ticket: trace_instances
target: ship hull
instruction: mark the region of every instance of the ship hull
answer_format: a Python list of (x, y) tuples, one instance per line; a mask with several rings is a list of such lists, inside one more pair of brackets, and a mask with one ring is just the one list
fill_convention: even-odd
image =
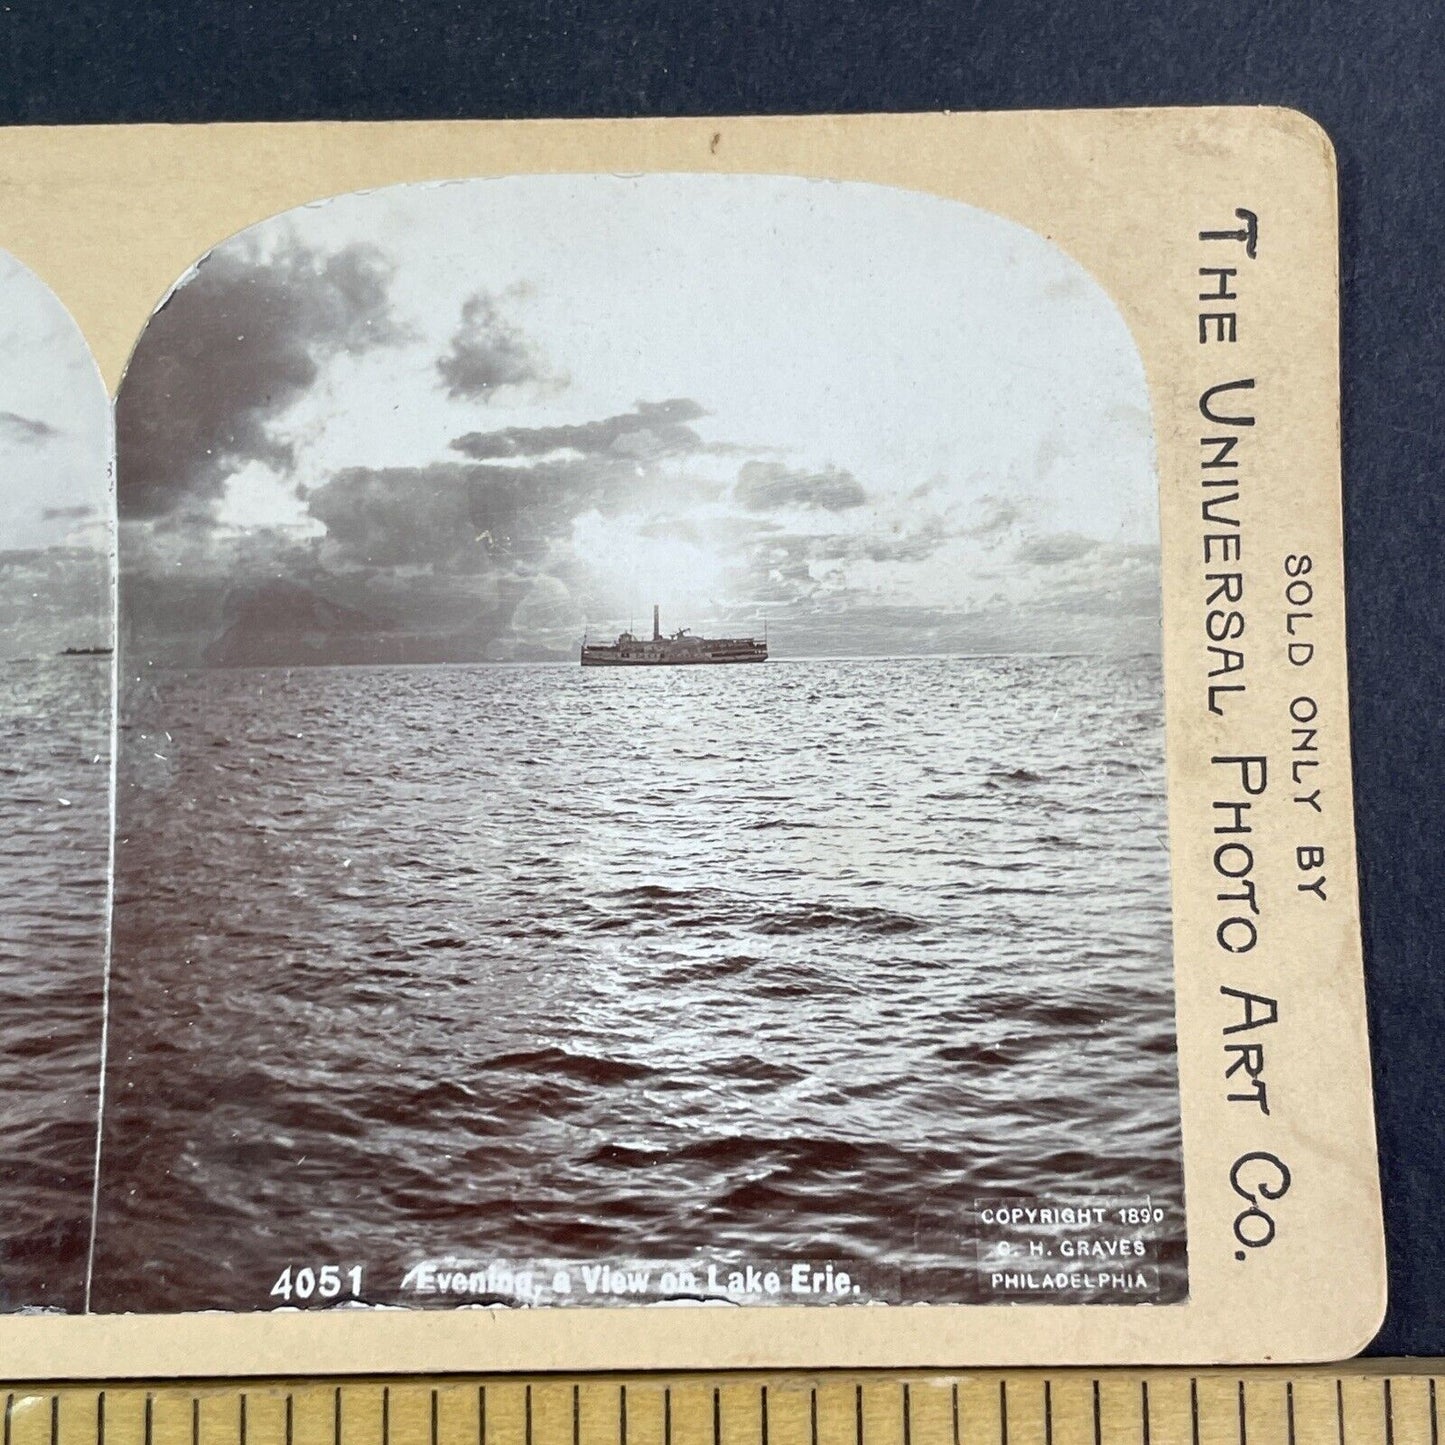
[(684, 656), (642, 656), (600, 655), (601, 649), (584, 649), (580, 658), (582, 667), (661, 667), (727, 665), (764, 662), (768, 659), (766, 651), (748, 654), (713, 656), (700, 655)]
[(654, 604), (651, 639), (634, 635), (630, 629), (620, 635), (613, 644), (590, 643), (584, 636), (579, 653), (582, 667), (637, 667), (722, 665), (766, 661), (768, 654), (767, 643), (750, 637), (698, 637), (683, 628), (669, 636), (661, 634), (660, 609)]

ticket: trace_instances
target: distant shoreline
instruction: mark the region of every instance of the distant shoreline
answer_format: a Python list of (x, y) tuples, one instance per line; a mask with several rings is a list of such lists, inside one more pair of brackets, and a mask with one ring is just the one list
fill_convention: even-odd
[(68, 649), (58, 652), (48, 652), (30, 653), (0, 659), (0, 664), (6, 665), (25, 664), (54, 661), (93, 660), (109, 660), (114, 656), (113, 649)]

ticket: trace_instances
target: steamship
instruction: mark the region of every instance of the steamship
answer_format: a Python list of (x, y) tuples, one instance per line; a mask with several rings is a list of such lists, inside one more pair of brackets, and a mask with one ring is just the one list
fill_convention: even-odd
[(619, 635), (615, 643), (605, 644), (590, 643), (584, 638), (581, 646), (580, 661), (582, 666), (662, 666), (762, 662), (768, 658), (767, 640), (758, 641), (751, 637), (713, 639), (694, 636), (685, 627), (664, 638), (661, 631), (659, 607), (654, 604), (652, 638), (638, 638), (629, 631)]

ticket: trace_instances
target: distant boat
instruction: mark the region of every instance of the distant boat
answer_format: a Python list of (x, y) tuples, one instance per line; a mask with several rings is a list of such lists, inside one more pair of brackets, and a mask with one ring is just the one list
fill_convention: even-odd
[(581, 648), (580, 661), (582, 666), (664, 666), (761, 662), (768, 658), (767, 640), (758, 641), (751, 637), (712, 639), (694, 636), (685, 627), (665, 638), (661, 632), (659, 606), (653, 605), (653, 634), (650, 640), (636, 637), (630, 632), (623, 632), (612, 644), (590, 644), (584, 639)]
[(58, 655), (64, 657), (78, 657), (111, 656), (114, 650), (109, 647), (67, 647)]

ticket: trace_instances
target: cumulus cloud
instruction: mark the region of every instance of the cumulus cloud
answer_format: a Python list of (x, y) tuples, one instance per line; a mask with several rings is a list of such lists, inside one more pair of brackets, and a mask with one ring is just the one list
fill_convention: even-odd
[(423, 567), (456, 572), (483, 572), (504, 558), (537, 561), (566, 536), (575, 518), (592, 511), (609, 514), (664, 498), (669, 506), (683, 506), (714, 489), (706, 480), (638, 475), (637, 465), (615, 456), (552, 458), (527, 465), (439, 462), (417, 467), (346, 468), (306, 494), (308, 513), (327, 528), (326, 553), (340, 565), (378, 567)]
[(559, 379), (551, 374), (538, 348), (504, 315), (500, 297), (481, 290), (464, 301), (458, 326), (451, 339), (449, 349), (435, 363), (447, 394), (452, 398), (489, 402), (499, 390), (531, 384), (555, 385)]
[(575, 518), (592, 511), (608, 514), (631, 508), (663, 508), (645, 527), (691, 526), (675, 510), (720, 493), (723, 484), (658, 468), (657, 462), (703, 453), (710, 449), (690, 423), (707, 414), (696, 401), (678, 398), (655, 402), (639, 401), (631, 411), (580, 423), (468, 433), (450, 444), (470, 460), (384, 468), (349, 467), (298, 493), (311, 516), (326, 528), (326, 555), (342, 566), (405, 567), (477, 574), (518, 559), (536, 563), (566, 536)]
[(358, 354), (407, 339), (389, 302), (390, 267), (378, 250), (360, 242), (329, 253), (310, 250), (294, 241), (268, 257), (246, 242), (216, 248), (169, 297), (145, 329), (128, 366), (116, 405), (119, 512), (128, 519), (158, 518), (186, 506), (207, 508), (222, 496), (229, 477), (252, 460), (285, 472), (293, 462), (293, 451), (274, 424), (316, 381), (322, 361), (338, 353)]
[(563, 450), (585, 456), (609, 454), (643, 461), (707, 450), (701, 436), (687, 423), (703, 418), (707, 412), (695, 401), (683, 397), (656, 402), (638, 401), (630, 412), (582, 423), (531, 428), (511, 427), (488, 432), (471, 432), (452, 441), (452, 448), (476, 460), (491, 460), (542, 456)]
[(740, 504), (751, 511), (765, 511), (791, 507), (839, 512), (864, 505), (868, 497), (862, 485), (850, 472), (832, 467), (816, 471), (789, 468), (780, 463), (753, 460), (743, 464), (738, 476), (735, 494)]
[(37, 444), (60, 434), (57, 428), (41, 420), (24, 416), (11, 411), (0, 410), (0, 435), (10, 440), (22, 443)]
[(327, 528), (326, 550), (338, 565), (392, 568), (425, 567), (457, 571), (480, 571), (518, 510), (509, 488), (489, 485), (480, 468), (445, 461), (424, 467), (346, 468), (307, 495), (308, 512)]

